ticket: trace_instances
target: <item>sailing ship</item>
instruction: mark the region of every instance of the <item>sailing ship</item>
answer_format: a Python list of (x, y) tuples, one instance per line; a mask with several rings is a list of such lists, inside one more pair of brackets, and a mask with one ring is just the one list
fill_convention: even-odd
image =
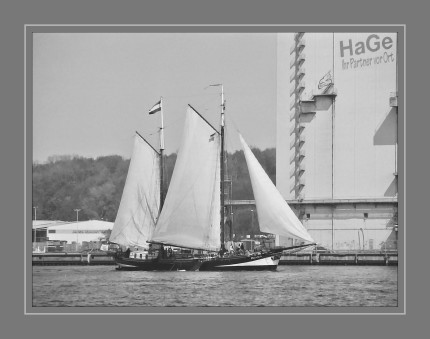
[[(163, 193), (157, 194), (160, 186), (156, 184), (160, 169), (155, 159), (161, 155), (147, 143), (136, 137), (135, 146), (138, 150), (133, 153), (121, 203), (110, 240), (122, 244), (141, 246), (145, 243), (159, 248), (155, 256), (150, 251), (146, 253), (132, 252), (128, 255), (116, 255), (117, 268), (143, 270), (190, 270), (213, 271), (250, 270), (276, 270), (283, 251), (315, 245), (311, 237), (266, 174), (241, 135), (239, 134), (251, 178), (261, 231), (300, 239), (303, 243), (297, 246), (281, 247), (264, 251), (242, 254), (229, 253), (225, 248), (224, 233), (225, 211), (224, 180), (224, 141), (225, 103), (222, 89), (221, 94), (221, 115), (220, 132), (215, 128), (196, 110), (192, 106), (188, 105), (182, 139), (167, 195), (160, 204), (156, 197), (163, 197)], [(184, 257), (172, 251), (167, 258), (165, 248), (173, 248), (189, 249), (200, 254)], [(140, 158), (142, 162), (136, 165)]]

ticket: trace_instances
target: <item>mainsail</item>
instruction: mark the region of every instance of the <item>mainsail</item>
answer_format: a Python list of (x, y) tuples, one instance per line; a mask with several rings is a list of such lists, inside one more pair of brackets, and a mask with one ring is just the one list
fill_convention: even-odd
[(158, 221), (150, 242), (166, 244), (181, 247), (217, 251), (220, 247), (220, 137), (218, 132), (211, 126), (196, 112), (188, 106), (182, 139), (167, 195)]
[(160, 199), (160, 177), (159, 154), (144, 140), (136, 134), (134, 142), (134, 147), (124, 188), (123, 193), (117, 215), (109, 240), (116, 243), (127, 246), (137, 246), (148, 247), (147, 241), (151, 235), (154, 229), (158, 214)]
[(240, 139), (245, 156), (249, 172), (256, 205), (258, 213), (258, 218), (260, 229), (263, 232), (292, 237), (299, 238), (305, 241), (315, 242), (293, 212), (263, 169), (249, 147), (246, 143), (241, 135), (239, 134)]

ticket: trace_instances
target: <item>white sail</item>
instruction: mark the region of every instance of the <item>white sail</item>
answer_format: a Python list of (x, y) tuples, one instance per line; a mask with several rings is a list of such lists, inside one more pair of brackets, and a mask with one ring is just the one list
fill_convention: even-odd
[(292, 237), (299, 238), (305, 241), (314, 242), (310, 235), (300, 222), (295, 214), (288, 205), (257, 160), (249, 147), (246, 143), (241, 135), (239, 134), (249, 171), (253, 191), (258, 214), (258, 218), (260, 229), (263, 232)]
[(162, 211), (150, 242), (167, 244), (181, 247), (217, 251), (220, 247), (220, 135), (192, 109), (188, 107), (183, 135), (174, 170)]
[(134, 147), (124, 188), (123, 193), (117, 215), (109, 240), (116, 243), (127, 246), (137, 246), (148, 247), (147, 241), (153, 232), (158, 214), (160, 199), (160, 175), (159, 156), (157, 152), (143, 140), (140, 136), (136, 135), (134, 142)]

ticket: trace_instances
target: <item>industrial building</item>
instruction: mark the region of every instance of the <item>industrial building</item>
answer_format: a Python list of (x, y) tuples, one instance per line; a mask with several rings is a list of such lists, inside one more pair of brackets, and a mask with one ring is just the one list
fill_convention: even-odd
[[(398, 114), (397, 99), (398, 55), (397, 46), (398, 38), (396, 33), (279, 33), (277, 43), (277, 110), (276, 181), (277, 187), (317, 243), (331, 250), (380, 250), (397, 248), (398, 174)], [(295, 239), (281, 239), (287, 243), (294, 243)]]

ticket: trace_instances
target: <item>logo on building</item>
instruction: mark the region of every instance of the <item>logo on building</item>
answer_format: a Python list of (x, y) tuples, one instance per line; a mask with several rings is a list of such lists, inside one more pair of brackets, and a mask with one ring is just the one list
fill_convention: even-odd
[[(363, 41), (353, 42), (353, 39), (344, 40), (339, 41), (339, 48), (340, 56), (342, 59), (342, 70), (361, 68), (364, 67), (370, 67), (376, 65), (394, 62), (395, 58), (395, 54), (392, 50), (394, 43), (393, 39), (389, 36), (381, 37), (377, 34), (371, 34)], [(378, 55), (369, 55), (369, 53), (379, 53)], [(366, 58), (362, 54), (367, 54)]]
[(331, 71), (329, 71), (320, 79), (318, 85), (318, 89), (323, 89), (327, 87), (328, 86), (333, 83), (332, 75)]

